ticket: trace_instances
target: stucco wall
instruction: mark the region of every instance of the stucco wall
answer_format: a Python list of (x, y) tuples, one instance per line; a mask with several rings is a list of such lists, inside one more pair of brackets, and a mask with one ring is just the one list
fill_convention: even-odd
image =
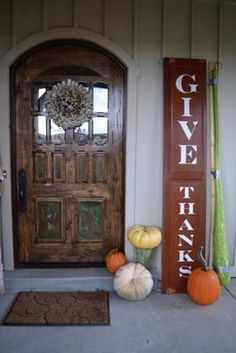
[[(12, 241), (10, 194), (10, 157), (8, 85), (8, 67), (25, 48), (48, 39), (63, 37), (84, 38), (105, 46), (123, 60), (130, 69), (128, 93), (128, 120), (126, 178), (127, 193), (126, 216), (126, 228), (133, 224), (153, 224), (162, 225), (162, 119), (163, 92), (162, 87), (163, 68), (162, 61), (163, 57), (184, 57), (203, 58), (209, 61), (219, 60), (222, 64), (220, 75), (221, 146), (222, 156), (222, 171), (224, 187), (226, 222), (231, 266), (234, 261), (234, 255), (236, 232), (236, 209), (234, 202), (236, 191), (236, 165), (234, 158), (236, 147), (236, 117), (236, 71), (234, 67), (236, 60), (236, 1), (198, 0), (50, 0), (0, 0), (0, 75), (1, 79), (0, 92), (1, 107), (0, 112), (1, 123), (0, 138), (0, 146), (3, 168), (7, 169), (9, 177), (5, 182), (3, 200), (3, 213), (10, 217), (3, 217), (3, 230), (5, 266), (9, 268), (13, 267), (12, 254)], [(209, 147), (208, 154), (208, 189), (207, 212), (207, 247), (209, 243), (210, 225), (210, 174)], [(126, 242), (126, 248), (129, 258), (133, 257), (131, 247)], [(160, 272), (160, 248), (155, 262)]]

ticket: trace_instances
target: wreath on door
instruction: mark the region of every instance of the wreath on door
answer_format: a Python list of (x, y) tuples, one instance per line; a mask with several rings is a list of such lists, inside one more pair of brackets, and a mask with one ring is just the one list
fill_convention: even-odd
[(50, 118), (54, 121), (56, 125), (64, 129), (64, 130), (72, 128), (79, 127), (85, 122), (92, 118), (93, 107), (92, 104), (91, 96), (86, 88), (80, 84), (76, 82), (69, 79), (53, 86), (52, 90), (48, 91), (45, 97), (46, 110)]

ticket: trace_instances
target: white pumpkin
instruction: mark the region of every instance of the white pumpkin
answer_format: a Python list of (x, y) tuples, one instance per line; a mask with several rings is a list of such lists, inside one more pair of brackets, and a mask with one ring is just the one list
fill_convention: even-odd
[(116, 272), (113, 282), (113, 287), (116, 292), (121, 298), (132, 301), (145, 299), (144, 298), (149, 295), (153, 287), (153, 281), (151, 273), (142, 265), (138, 263), (127, 263), (119, 268)]

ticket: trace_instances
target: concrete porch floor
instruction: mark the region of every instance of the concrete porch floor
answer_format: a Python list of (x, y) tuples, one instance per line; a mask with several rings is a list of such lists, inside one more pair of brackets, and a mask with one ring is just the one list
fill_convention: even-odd
[[(130, 302), (120, 299), (114, 292), (110, 292), (110, 326), (73, 326), (51, 327), (14, 327), (0, 326), (0, 353), (7, 353), (105, 353), (208, 353), (236, 353), (236, 279), (233, 279), (229, 289), (222, 289), (221, 297), (215, 304), (206, 307), (200, 306), (190, 301), (186, 294), (164, 295), (157, 290), (152, 292), (150, 296), (143, 301), (135, 302)], [(2, 320), (15, 297), (16, 293), (8, 293), (0, 297), (0, 320)]]

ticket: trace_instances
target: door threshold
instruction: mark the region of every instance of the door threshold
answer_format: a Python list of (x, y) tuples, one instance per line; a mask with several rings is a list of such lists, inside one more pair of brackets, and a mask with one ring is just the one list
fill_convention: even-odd
[(23, 291), (66, 291), (72, 290), (77, 291), (106, 290), (111, 291), (113, 287), (113, 276), (104, 268), (63, 268), (29, 269), (21, 269), (10, 270), (4, 271), (4, 279), (6, 292), (11, 293)]
[(105, 262), (54, 262), (38, 262), (32, 263), (34, 262), (30, 263), (18, 263), (15, 267), (15, 269), (43, 269), (41, 270), (48, 269), (70, 269), (99, 268), (104, 268), (105, 266)]

